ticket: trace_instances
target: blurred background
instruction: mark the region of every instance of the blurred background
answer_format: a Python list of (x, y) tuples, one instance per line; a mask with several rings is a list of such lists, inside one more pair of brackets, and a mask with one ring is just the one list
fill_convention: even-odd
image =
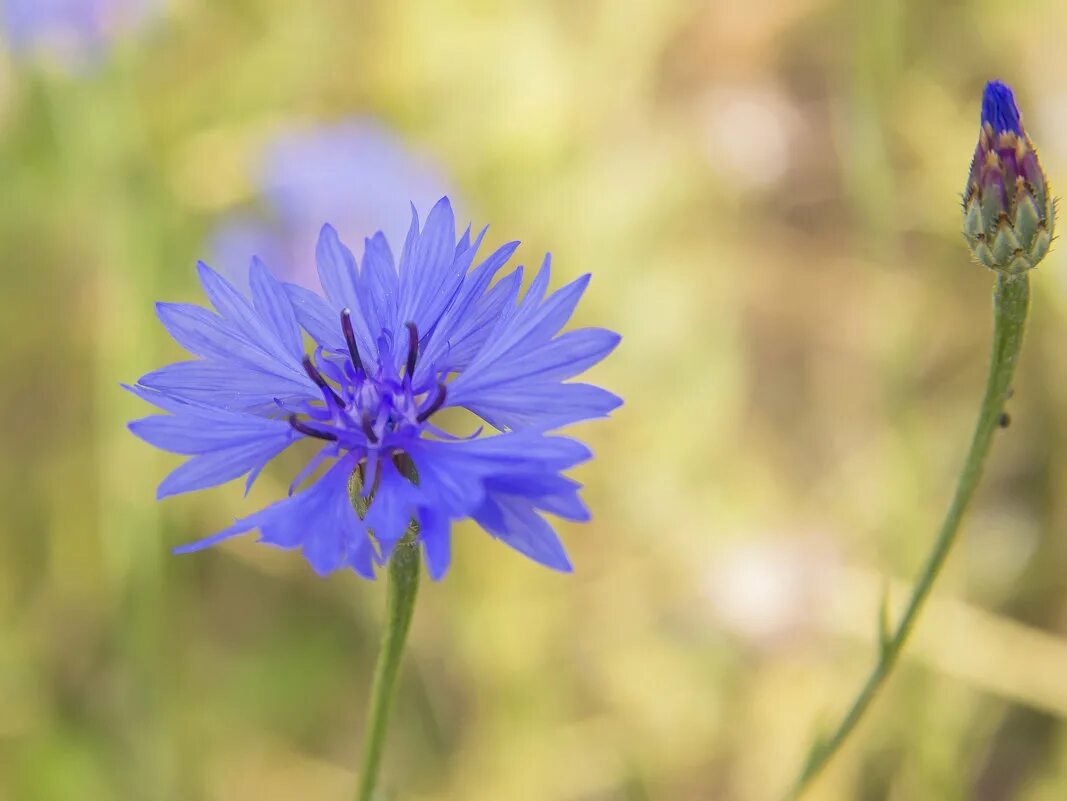
[[(884, 587), (897, 609), (945, 508), (975, 415), (990, 339), (992, 275), (970, 263), (959, 233), (959, 198), (977, 135), (981, 86), (992, 76), (1013, 83), (1054, 187), (1067, 186), (1067, 5), (1060, 2), (769, 0), (587, 2), (0, 0), (0, 420), (0, 801), (259, 801), (350, 798), (385, 589), (346, 573), (319, 580), (300, 556), (255, 545), (251, 536), (194, 556), (172, 557), (169, 548), (211, 532), (282, 493), (292, 475), (274, 467), (246, 501), (237, 485), (156, 503), (154, 486), (177, 461), (132, 438), (124, 424), (149, 410), (118, 386), (181, 355), (154, 318), (155, 299), (202, 302), (193, 267), (199, 257), (240, 280), (253, 252), (290, 280), (310, 282), (313, 235), (329, 220), (355, 245), (378, 227), (398, 237), (411, 199), (424, 209), (445, 191), (494, 245), (518, 237), (521, 263), (553, 251), (557, 284), (594, 272), (575, 324), (609, 326), (625, 335), (621, 349), (590, 376), (627, 399), (613, 419), (576, 427), (599, 457), (579, 470), (595, 520), (559, 528), (577, 569), (571, 576), (547, 572), (472, 528), (460, 528), (448, 580), (423, 585), (384, 768), (387, 798), (427, 801), (760, 801), (781, 796), (820, 730), (833, 724), (874, 659), (877, 610)], [(1032, 317), (1010, 414), (960, 543), (897, 673), (810, 799), (1063, 799), (1067, 790), (1067, 293), (1067, 251), (1060, 247), (1036, 271)]]

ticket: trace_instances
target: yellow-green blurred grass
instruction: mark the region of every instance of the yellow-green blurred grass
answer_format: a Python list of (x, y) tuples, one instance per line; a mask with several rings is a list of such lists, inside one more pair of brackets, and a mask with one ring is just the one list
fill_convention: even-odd
[[(192, 265), (219, 216), (249, 198), (256, 147), (285, 122), (375, 114), (444, 163), (472, 214), (498, 241), (522, 237), (524, 263), (552, 249), (559, 284), (589, 270), (595, 277), (576, 322), (622, 331), (621, 349), (592, 376), (628, 400), (613, 419), (579, 427), (599, 457), (579, 470), (595, 521), (560, 529), (577, 565), (574, 577), (547, 574), (468, 526), (458, 530), (453, 574), (422, 591), (383, 783), (407, 799), (763, 799), (780, 794), (818, 729), (832, 720), (872, 659), (878, 592), (887, 578), (899, 600), (942, 510), (973, 416), (988, 346), (990, 276), (969, 263), (957, 233), (959, 193), (973, 146), (981, 82), (996, 75), (1016, 85), (1054, 187), (1067, 181), (1062, 38), (1067, 12), (1055, 4), (788, 3), (316, 3), (174, 3), (165, 20), (94, 73), (71, 79), (7, 61), (0, 87), (2, 413), (8, 429), (0, 454), (4, 531), (0, 564), (0, 800), (349, 798), (383, 590), (347, 575), (319, 581), (299, 558), (241, 541), (196, 556), (170, 557), (168, 547), (208, 532), (283, 490), (289, 477), (273, 470), (244, 502), (237, 486), (155, 504), (153, 486), (176, 461), (134, 441), (121, 424), (146, 410), (116, 387), (178, 353), (151, 316), (154, 299), (196, 299)], [(897, 677), (812, 798), (1060, 798), (1067, 782), (1063, 732), (1066, 375), (1062, 368), (1066, 267), (1056, 251), (1037, 273), (1034, 311), (1012, 413), (949, 573)]]

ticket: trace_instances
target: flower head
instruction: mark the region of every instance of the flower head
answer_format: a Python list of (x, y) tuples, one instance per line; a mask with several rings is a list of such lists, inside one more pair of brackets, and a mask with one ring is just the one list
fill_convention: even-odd
[(1033, 144), (1025, 129), (1011, 89), (1001, 82), (993, 81), (987, 85), (983, 97), (980, 134), (963, 199), (965, 237), (976, 259), (988, 268), (1010, 274), (1017, 274), (1033, 268), (1047, 253), (1052, 241), (1055, 212), (1055, 205)]
[[(250, 485), (266, 463), (294, 442), (308, 440), (321, 447), (292, 485), (301, 485), (327, 461), (331, 465), (306, 488), (178, 552), (197, 550), (257, 528), (263, 541), (284, 548), (299, 548), (320, 575), (347, 566), (369, 579), (415, 521), (431, 577), (441, 578), (450, 563), (450, 523), (467, 517), (527, 557), (558, 570), (571, 569), (565, 553), (542, 511), (572, 520), (589, 519), (576, 482), (561, 473), (591, 455), (580, 442), (547, 433), (568, 423), (606, 415), (622, 401), (602, 388), (566, 381), (605, 357), (620, 340), (613, 332), (592, 328), (560, 333), (589, 281), (587, 275), (547, 296), (549, 257), (520, 299), (521, 266), (493, 283), (519, 243), (502, 245), (471, 270), (485, 230), (472, 241), (469, 228), (456, 242), (453, 212), (446, 197), (436, 204), (422, 228), (415, 213), (397, 266), (383, 234), (367, 239), (360, 264), (329, 225), (322, 229), (315, 254), (324, 297), (298, 285), (280, 283), (257, 258), (250, 268), (251, 300), (203, 263), (199, 266), (201, 283), (216, 312), (185, 304), (158, 304), (159, 318), (176, 341), (198, 358), (145, 374), (131, 391), (169, 413), (131, 422), (131, 431), (154, 446), (192, 457), (162, 481), (159, 497), (213, 486), (247, 474)], [(453, 406), (468, 409), (500, 432), (490, 436), (455, 437), (436, 425), (436, 413)], [(315, 341), (314, 353), (304, 353), (301, 327)]]

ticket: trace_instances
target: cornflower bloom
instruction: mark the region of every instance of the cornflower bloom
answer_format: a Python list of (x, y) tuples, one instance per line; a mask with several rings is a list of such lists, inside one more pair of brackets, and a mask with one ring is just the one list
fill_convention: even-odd
[[(577, 521), (589, 519), (576, 482), (561, 473), (592, 455), (580, 442), (548, 432), (573, 422), (606, 415), (622, 401), (596, 386), (566, 381), (604, 358), (619, 342), (618, 334), (591, 327), (560, 334), (588, 283), (588, 274), (549, 295), (549, 256), (521, 298), (522, 266), (493, 283), (519, 243), (504, 244), (471, 269), (486, 230), (472, 239), (469, 227), (456, 242), (454, 215), (447, 197), (439, 200), (421, 228), (415, 210), (398, 264), (381, 232), (367, 239), (360, 264), (329, 225), (322, 228), (315, 253), (323, 294), (278, 280), (255, 258), (249, 273), (251, 301), (205, 264), (198, 265), (201, 283), (216, 312), (188, 304), (158, 303), (158, 315), (171, 336), (198, 359), (173, 364), (143, 376), (131, 391), (167, 412), (130, 423), (133, 433), (161, 449), (192, 456), (161, 482), (159, 497), (210, 487), (246, 475), (249, 487), (266, 463), (298, 440), (316, 442), (321, 448), (294, 481), (289, 496), (207, 538), (176, 549), (180, 552), (196, 551), (257, 528), (263, 542), (283, 548), (299, 548), (320, 575), (346, 566), (371, 579), (414, 523), (431, 577), (442, 578), (450, 564), (451, 523), (467, 517), (514, 549), (551, 569), (571, 570), (566, 553), (542, 512)], [(436, 425), (437, 413), (453, 406), (471, 411), (500, 433), (457, 438)], [(305, 489), (293, 492), (326, 463), (330, 466)], [(314, 340), (313, 353), (305, 353), (301, 328)]]

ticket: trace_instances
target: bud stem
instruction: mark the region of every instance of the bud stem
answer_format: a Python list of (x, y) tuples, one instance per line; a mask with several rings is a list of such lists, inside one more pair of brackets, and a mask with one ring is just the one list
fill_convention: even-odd
[(969, 451), (959, 476), (953, 499), (899, 621), (888, 637), (882, 641), (877, 662), (833, 733), (816, 743), (794, 786), (790, 798), (799, 798), (837, 752), (861, 719), (881, 687), (889, 677), (955, 541), (963, 516), (979, 482), (986, 457), (999, 424), (1021, 347), (1029, 302), (1029, 279), (1026, 273), (1015, 276), (998, 274), (994, 300), (994, 333), (988, 377)]

